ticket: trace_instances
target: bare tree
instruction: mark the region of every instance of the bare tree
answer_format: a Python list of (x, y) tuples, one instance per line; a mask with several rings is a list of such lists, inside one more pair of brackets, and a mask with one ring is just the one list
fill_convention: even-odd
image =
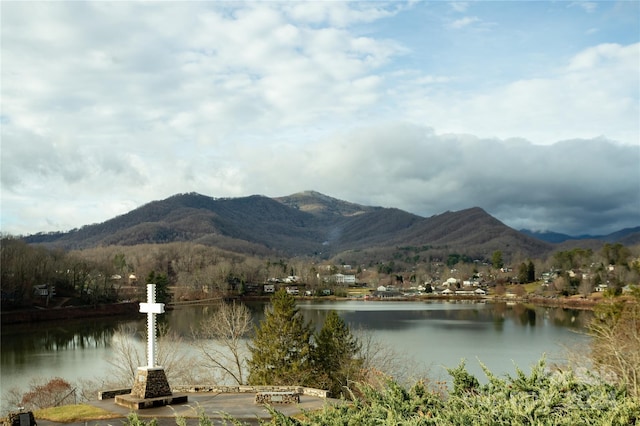
[(144, 354), (140, 341), (140, 334), (135, 326), (120, 324), (113, 336), (111, 346), (112, 354), (106, 361), (111, 365), (112, 369), (109, 375), (119, 384), (124, 385), (129, 385), (135, 377), (138, 366), (142, 366), (144, 361)]
[(3, 396), (12, 398), (11, 404), (17, 407), (21, 407), (30, 410), (69, 404), (76, 402), (76, 389), (73, 385), (59, 377), (49, 378), (41, 378), (32, 379), (29, 385), (27, 392), (23, 393), (16, 389), (10, 390), (11, 391)]
[(583, 277), (580, 283), (578, 290), (581, 295), (586, 298), (586, 297), (590, 296), (594, 289), (593, 279), (589, 277), (590, 278), (585, 278)]
[(619, 300), (615, 299), (606, 300), (596, 307), (593, 321), (589, 326), (589, 332), (593, 338), (591, 346), (591, 358), (597, 370), (607, 377), (618, 383), (626, 386), (630, 394), (640, 399), (640, 290), (636, 290), (628, 300), (623, 299)]
[(392, 378), (400, 383), (410, 383), (428, 377), (429, 368), (425, 365), (421, 368), (417, 368), (420, 364), (418, 360), (413, 359), (405, 353), (401, 353), (389, 345), (377, 339), (372, 331), (360, 329), (354, 332), (361, 346), (359, 356), (362, 361), (362, 377), (353, 379), (356, 381), (362, 381), (374, 386), (383, 385), (388, 378)]
[(181, 336), (171, 330), (164, 324), (160, 324), (158, 327), (157, 363), (164, 368), (169, 383), (186, 385), (198, 383), (202, 372), (199, 367), (200, 364), (189, 350), (189, 347)]
[(215, 369), (222, 372), (221, 379), (226, 380), (230, 379), (239, 385), (245, 383), (245, 367), (248, 350), (245, 337), (252, 328), (252, 317), (248, 308), (244, 304), (232, 302), (234, 303), (222, 303), (214, 314), (202, 320), (199, 330), (194, 330), (194, 343), (200, 350), (204, 358)]
[[(111, 346), (113, 351), (112, 355), (107, 361), (112, 367), (109, 378), (119, 384), (129, 386), (135, 378), (138, 367), (146, 365), (145, 341), (146, 337), (144, 332), (140, 332), (133, 326), (125, 326), (121, 325), (114, 335)], [(196, 369), (197, 363), (194, 358), (189, 355), (187, 348), (181, 337), (170, 331), (165, 325), (159, 325), (159, 335), (157, 349), (157, 364), (163, 367), (170, 383), (179, 383), (184, 384), (197, 382), (200, 371)]]

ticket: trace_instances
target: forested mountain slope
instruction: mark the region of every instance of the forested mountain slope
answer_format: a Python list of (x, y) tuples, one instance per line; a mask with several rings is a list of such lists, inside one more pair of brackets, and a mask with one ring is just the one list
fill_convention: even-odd
[(384, 250), (402, 246), (431, 247), (447, 251), (487, 256), (496, 250), (528, 256), (537, 256), (553, 250), (554, 245), (510, 228), (480, 208), (472, 208), (455, 212), (448, 212), (425, 218), (394, 208), (365, 206), (336, 199), (314, 191), (306, 191), (285, 197), (271, 198), (258, 195), (235, 198), (215, 198), (195, 193), (175, 195), (164, 200), (154, 201), (132, 211), (99, 224), (88, 225), (65, 233), (38, 234), (24, 237), (27, 242), (70, 249), (78, 249), (109, 245), (129, 245), (183, 241), (214, 245), (224, 249), (261, 255), (306, 256), (320, 255), (327, 258), (344, 251), (375, 249)]

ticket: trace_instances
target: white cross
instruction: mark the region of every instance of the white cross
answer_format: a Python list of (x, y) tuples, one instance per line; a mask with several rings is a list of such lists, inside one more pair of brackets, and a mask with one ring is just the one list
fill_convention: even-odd
[(149, 368), (155, 367), (156, 337), (156, 314), (160, 314), (164, 313), (164, 303), (156, 303), (156, 284), (147, 284), (147, 303), (140, 303), (140, 313), (147, 313), (147, 335), (148, 339), (147, 350), (147, 363)]

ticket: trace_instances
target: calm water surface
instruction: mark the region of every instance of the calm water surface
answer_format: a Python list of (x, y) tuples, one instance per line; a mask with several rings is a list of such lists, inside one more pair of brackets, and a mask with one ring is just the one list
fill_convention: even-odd
[[(447, 377), (444, 367), (456, 367), (461, 359), (466, 359), (467, 369), (480, 379), (484, 378), (479, 362), (485, 363), (495, 374), (514, 374), (515, 365), (526, 371), (545, 354), (550, 362), (564, 361), (567, 348), (575, 348), (588, 343), (588, 338), (581, 333), (591, 316), (591, 312), (498, 303), (443, 302), (380, 302), (355, 300), (351, 301), (325, 302), (301, 301), (298, 306), (307, 318), (320, 327), (330, 309), (336, 310), (353, 330), (365, 329), (405, 358), (420, 372), (428, 367), (434, 379)], [(121, 323), (144, 329), (146, 317), (141, 313), (139, 320), (120, 321), (112, 319), (38, 324), (30, 326), (4, 326), (1, 331), (1, 354), (0, 389), (4, 392), (15, 386), (26, 388), (32, 379), (42, 377), (61, 377), (71, 382), (104, 377), (110, 367), (108, 361), (115, 332)], [(190, 336), (192, 325), (198, 324), (202, 318), (215, 311), (216, 306), (189, 306), (172, 310), (161, 316), (171, 329), (186, 337)], [(257, 322), (262, 318), (264, 303), (250, 303), (250, 307)], [(139, 346), (144, 347), (145, 341), (139, 340)]]

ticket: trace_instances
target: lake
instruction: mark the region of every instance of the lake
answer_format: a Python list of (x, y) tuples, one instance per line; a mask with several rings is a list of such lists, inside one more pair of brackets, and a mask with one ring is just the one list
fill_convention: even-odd
[[(336, 310), (352, 330), (368, 330), (369, 334), (395, 352), (399, 358), (418, 373), (428, 369), (431, 377), (437, 380), (448, 377), (444, 367), (456, 367), (461, 359), (465, 359), (469, 371), (480, 379), (485, 378), (478, 361), (485, 364), (495, 375), (514, 374), (516, 365), (526, 372), (545, 354), (549, 363), (565, 361), (567, 348), (575, 349), (589, 342), (583, 333), (592, 313), (587, 311), (516, 304), (461, 301), (375, 301), (349, 300), (325, 302), (301, 301), (297, 304), (305, 316), (319, 328), (330, 310)], [(110, 366), (108, 362), (115, 331), (122, 324), (136, 327), (141, 330), (145, 329), (146, 315), (140, 314), (140, 320), (126, 320), (107, 319), (11, 326), (3, 326), (1, 332), (1, 355), (0, 386), (3, 393), (15, 386), (26, 388), (32, 379), (40, 377), (61, 377), (71, 382), (102, 377)], [(215, 310), (215, 306), (196, 305), (176, 308), (161, 316), (171, 329), (187, 339), (190, 335), (192, 326)], [(263, 317), (264, 302), (247, 303), (257, 322)], [(139, 345), (144, 348), (145, 342), (140, 338)]]

